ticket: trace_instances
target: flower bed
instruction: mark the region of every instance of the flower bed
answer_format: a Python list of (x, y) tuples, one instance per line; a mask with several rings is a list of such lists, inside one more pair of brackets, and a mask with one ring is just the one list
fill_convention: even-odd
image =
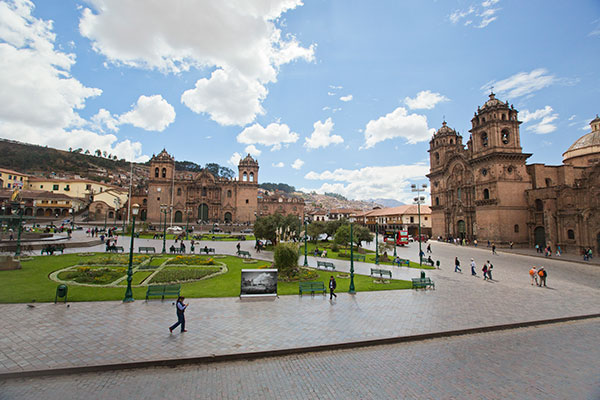
[(167, 265), (172, 265), (176, 264), (181, 265), (215, 265), (213, 257), (201, 256), (181, 256), (181, 255), (170, 259), (167, 263)]
[[(129, 254), (109, 254), (105, 255), (97, 256), (87, 259), (80, 260), (79, 264), (90, 265), (117, 265), (119, 264), (128, 265), (129, 261)], [(149, 256), (145, 255), (133, 255), (133, 265), (137, 265), (149, 259)]]
[(174, 267), (167, 267), (155, 274), (149, 283), (154, 284), (173, 282), (177, 282), (198, 280), (210, 275), (214, 274), (220, 271), (221, 269), (217, 267), (182, 268)]
[(123, 267), (92, 267), (82, 266), (59, 273), (58, 278), (62, 280), (88, 284), (108, 284), (123, 276), (127, 269)]

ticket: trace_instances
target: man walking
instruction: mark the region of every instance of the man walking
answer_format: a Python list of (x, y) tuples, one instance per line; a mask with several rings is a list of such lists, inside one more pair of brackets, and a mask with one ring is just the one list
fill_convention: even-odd
[(487, 260), (487, 268), (488, 280), (493, 280), (492, 277), (492, 273), (493, 265), (489, 262), (491, 261)]
[(455, 257), (455, 271), (453, 272), (462, 272), (462, 271), (460, 267), (460, 262), (458, 258), (459, 257)]
[(495, 244), (492, 244), (492, 253), (493, 255), (497, 255), (496, 251), (496, 247)]
[(186, 299), (182, 296), (179, 296), (176, 303), (176, 311), (178, 320), (176, 323), (169, 327), (170, 332), (172, 333), (175, 328), (180, 325), (181, 325), (181, 332), (188, 332), (185, 328), (185, 318), (184, 314), (188, 304), (184, 304), (184, 299)]
[(471, 258), (471, 264), (470, 262), (471, 268), (471, 270), (472, 276), (476, 276), (477, 275), (476, 272), (476, 263), (475, 263), (473, 258)]
[(330, 278), (329, 284), (330, 294), (330, 300), (332, 300), (334, 296), (335, 297), (337, 298), (337, 296), (334, 292), (334, 291), (336, 288), (336, 282), (333, 275)]
[(427, 247), (427, 253), (432, 253), (431, 246), (431, 244), (428, 244)]
[(535, 266), (533, 266), (529, 271), (529, 273), (531, 277), (531, 285), (534, 285), (534, 281), (537, 286), (538, 284), (538, 277), (537, 279), (538, 273)]
[(546, 280), (547, 274), (543, 266), (539, 268), (538, 274), (540, 277), (539, 287), (546, 287)]

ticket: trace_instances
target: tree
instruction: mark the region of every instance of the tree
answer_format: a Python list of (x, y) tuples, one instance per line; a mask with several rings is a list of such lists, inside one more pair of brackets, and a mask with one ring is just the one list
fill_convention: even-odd
[(85, 154), (87, 155), (91, 154), (90, 153), (89, 149), (86, 149)]
[[(355, 243), (357, 247), (360, 247), (362, 241), (371, 242), (374, 237), (372, 233), (365, 227), (361, 225), (353, 225), (353, 243)], [(345, 246), (350, 243), (350, 224), (345, 224), (340, 227), (335, 234), (334, 241), (337, 244)]]
[(107, 155), (107, 151), (103, 151), (102, 154), (105, 158)]
[(220, 177), (230, 179), (232, 179), (235, 175), (234, 171), (227, 167), (220, 166), (219, 164), (215, 163), (207, 163), (204, 168), (214, 176), (216, 177)]
[(95, 155), (98, 157), (100, 157), (102, 155), (102, 151), (100, 149), (96, 149), (95, 151)]
[(372, 242), (374, 238), (374, 234), (370, 232), (368, 228), (364, 226), (360, 225), (355, 225), (353, 235), (354, 233), (354, 240), (357, 244), (358, 247), (360, 247), (363, 241), (368, 243)]
[(351, 237), (350, 232), (350, 225), (343, 225), (338, 228), (338, 229), (335, 234), (334, 238), (334, 242), (339, 245), (344, 246), (349, 246)]
[(275, 245), (277, 236), (277, 226), (276, 222), (272, 216), (261, 217), (256, 219), (254, 226), (254, 234), (257, 239), (271, 240)]
[(335, 220), (332, 220), (325, 222), (324, 232), (327, 236), (326, 240), (329, 240), (329, 237), (331, 237), (335, 235), (340, 226), (350, 223), (345, 219), (343, 218)]
[(275, 247), (274, 254), (274, 263), (278, 270), (279, 274), (285, 277), (293, 277), (297, 275), (299, 271), (298, 262), (298, 245), (293, 243), (280, 243)]
[(307, 229), (307, 233), (311, 240), (316, 241), (321, 234), (325, 233), (325, 226), (324, 222), (318, 221), (316, 221), (309, 224), (308, 225)]

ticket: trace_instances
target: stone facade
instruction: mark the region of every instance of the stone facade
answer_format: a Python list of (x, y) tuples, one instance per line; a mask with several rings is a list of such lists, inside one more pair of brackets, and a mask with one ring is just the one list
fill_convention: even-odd
[(497, 243), (513, 243), (524, 246), (543, 245), (561, 245), (561, 249), (578, 250), (589, 246), (600, 251), (600, 211), (598, 207), (600, 138), (600, 118), (592, 121), (592, 132), (579, 139), (565, 154), (563, 166), (547, 166), (539, 164), (526, 165), (526, 161), (532, 154), (523, 153), (520, 143), (518, 112), (513, 106), (498, 100), (492, 92), (487, 103), (477, 109), (472, 120), (471, 136), (465, 147), (460, 134), (443, 123), (430, 142), (430, 173), (432, 208), (432, 232), (434, 236), (487, 240)]

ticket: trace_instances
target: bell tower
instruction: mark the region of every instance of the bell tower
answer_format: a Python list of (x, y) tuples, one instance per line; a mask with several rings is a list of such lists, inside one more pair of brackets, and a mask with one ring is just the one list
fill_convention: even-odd
[(239, 171), (238, 179), (241, 183), (258, 185), (258, 174), (259, 166), (257, 161), (255, 160), (249, 154), (243, 159), (239, 161), (238, 168), (238, 173)]

